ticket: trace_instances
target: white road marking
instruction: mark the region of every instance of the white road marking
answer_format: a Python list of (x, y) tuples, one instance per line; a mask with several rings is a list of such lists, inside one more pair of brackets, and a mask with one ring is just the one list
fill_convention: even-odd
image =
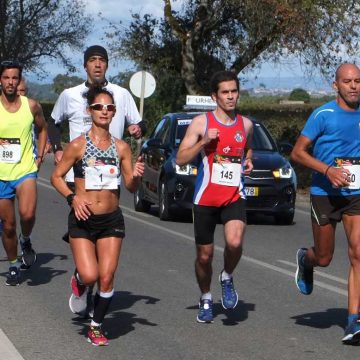
[[(121, 209), (125, 210), (131, 214), (123, 213), (124, 216), (135, 221), (139, 222), (156, 229), (170, 234), (187, 240), (188, 241), (194, 242), (194, 237), (186, 235), (177, 231), (166, 228), (165, 226), (156, 224), (144, 219), (139, 218), (139, 216), (146, 218), (153, 217), (148, 214), (139, 212), (135, 212), (135, 210), (121, 204)], [(294, 272), (279, 267), (248, 256), (242, 256), (242, 260), (246, 261), (271, 270), (288, 276), (294, 278)], [(330, 285), (323, 282), (315, 280), (314, 284), (319, 287), (347, 297), (347, 291), (339, 287)], [(316, 274), (339, 283), (346, 285), (347, 281), (343, 279), (320, 272), (316, 271)], [(43, 186), (50, 189), (55, 190), (51, 185), (46, 184), (51, 182), (45, 178), (39, 177), (39, 185)], [(295, 263), (288, 262), (284, 260), (278, 260), (278, 262), (288, 265), (296, 267)], [(306, 215), (309, 215), (309, 211), (298, 209), (295, 212)], [(225, 248), (215, 245), (215, 250), (219, 252), (223, 252)], [(130, 215), (132, 214), (136, 215), (137, 216)]]
[[(144, 219), (139, 218), (139, 216), (151, 218), (151, 215), (144, 213), (136, 212), (131, 208), (121, 205), (122, 209), (134, 214), (135, 216), (125, 213), (123, 215), (128, 218), (159, 230), (184, 239), (188, 241), (194, 242), (193, 236), (189, 236), (167, 228), (163, 225), (158, 225)], [(1, 329), (0, 330), (0, 352), (5, 360), (24, 360), (24, 359)], [(242, 256), (242, 260), (246, 261), (271, 270), (288, 276), (293, 278), (295, 273), (279, 267), (248, 256)], [(317, 281), (315, 279), (314, 283), (316, 286), (347, 297), (347, 291), (344, 290), (338, 287), (329, 285), (323, 282)], [(323, 273), (317, 271), (316, 274), (342, 284), (347, 284), (347, 281), (343, 279)], [(38, 177), (38, 184), (54, 191), (55, 190), (48, 179), (42, 177)], [(286, 265), (296, 266), (296, 264), (282, 260), (277, 261)], [(309, 212), (300, 209), (296, 209), (297, 212), (308, 216)], [(215, 250), (220, 252), (224, 251), (223, 247), (215, 245)]]
[(13, 344), (1, 329), (0, 330), (0, 347), (1, 359), (12, 360), (24, 360), (24, 359), (17, 350)]
[[(159, 230), (187, 240), (193, 242), (194, 242), (193, 236), (189, 236), (173, 230), (167, 228), (161, 225), (158, 225), (143, 219), (139, 219), (139, 218), (129, 214), (124, 213), (123, 216), (133, 220), (147, 225)], [(256, 259), (248, 256), (242, 256), (242, 260), (252, 263), (257, 265), (288, 276), (294, 279), (294, 272), (282, 268)], [(347, 297), (347, 290), (318, 281), (314, 280), (314, 284), (319, 287), (333, 292)], [(215, 250), (221, 252), (225, 251), (223, 247), (215, 245)], [(121, 206), (121, 208), (133, 213), (135, 213), (135, 211), (125, 206)], [(331, 279), (334, 280), (335, 276)]]

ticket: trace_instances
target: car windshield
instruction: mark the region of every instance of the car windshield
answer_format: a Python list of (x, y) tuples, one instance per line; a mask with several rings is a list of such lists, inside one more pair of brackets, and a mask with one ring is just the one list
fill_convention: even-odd
[(253, 133), (252, 144), (251, 146), (253, 150), (260, 150), (275, 151), (274, 145), (270, 138), (268, 134), (260, 124), (256, 123), (254, 123), (253, 129)]
[[(254, 150), (271, 151), (275, 151), (274, 145), (268, 134), (264, 128), (258, 123), (254, 123), (253, 131), (252, 148)], [(178, 119), (176, 128), (175, 137), (175, 146), (178, 147), (182, 140), (185, 135), (188, 125), (190, 124), (192, 119)]]
[(177, 148), (180, 144), (185, 135), (187, 128), (191, 122), (192, 120), (192, 118), (188, 119), (178, 119), (177, 122), (176, 130), (175, 135), (175, 145)]

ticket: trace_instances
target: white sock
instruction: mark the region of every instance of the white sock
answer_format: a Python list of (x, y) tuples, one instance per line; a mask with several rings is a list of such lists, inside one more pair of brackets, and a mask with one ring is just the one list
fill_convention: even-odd
[(104, 292), (100, 291), (99, 294), (101, 297), (106, 298), (111, 298), (114, 294), (114, 289), (113, 289), (109, 292)]
[(221, 273), (221, 278), (222, 282), (224, 280), (230, 280), (232, 278), (232, 274), (228, 274), (224, 269)]
[(93, 320), (92, 319), (90, 326), (98, 327), (102, 325), (98, 323), (97, 323)]
[(21, 234), (20, 233), (19, 240), (20, 238), (20, 243), (22, 244), (26, 242), (31, 240), (30, 237), (31, 236), (26, 237)]
[(208, 292), (201, 295), (201, 300), (212, 300), (212, 297), (211, 292)]

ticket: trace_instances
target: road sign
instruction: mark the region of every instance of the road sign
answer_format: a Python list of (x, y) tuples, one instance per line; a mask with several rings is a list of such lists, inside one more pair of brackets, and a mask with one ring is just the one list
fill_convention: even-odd
[(155, 90), (156, 86), (156, 82), (154, 77), (148, 72), (144, 71), (140, 71), (131, 76), (130, 83), (129, 82), (131, 92), (136, 96), (140, 98), (141, 98), (143, 93), (143, 98), (146, 98), (152, 95)]
[[(140, 98), (140, 107), (139, 111), (141, 119), (143, 119), (144, 99), (152, 95), (155, 90), (156, 86), (156, 82), (154, 77), (149, 73), (145, 71), (140, 71), (132, 75), (130, 79), (129, 86), (131, 91), (135, 96)], [(137, 154), (139, 154), (141, 145), (141, 139), (137, 139)]]

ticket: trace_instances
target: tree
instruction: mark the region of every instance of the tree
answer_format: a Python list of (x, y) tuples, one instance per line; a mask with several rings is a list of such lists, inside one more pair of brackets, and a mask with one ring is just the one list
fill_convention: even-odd
[(75, 76), (71, 76), (59, 74), (53, 79), (53, 83), (52, 87), (55, 93), (60, 94), (64, 89), (68, 88), (73, 87), (80, 84), (84, 81), (82, 78)]
[(77, 49), (81, 49), (83, 44), (84, 39), (92, 27), (91, 17), (84, 15), (85, 6), (82, 0), (0, 0), (0, 61), (10, 59), (17, 59), (24, 64), (26, 70), (44, 74), (42, 68), (45, 58), (58, 61), (70, 71), (75, 70), (67, 53), (68, 48)]
[(297, 88), (293, 90), (292, 91), (289, 96), (289, 100), (296, 101), (303, 101), (306, 103), (310, 102), (310, 96), (307, 91), (301, 88)]
[(132, 60), (137, 66), (146, 67), (152, 71), (175, 71), (181, 78), (189, 94), (202, 93), (206, 92), (209, 75), (219, 69), (231, 69), (237, 73), (246, 68), (256, 66), (263, 61), (271, 59), (275, 61), (288, 56), (298, 57), (303, 64), (319, 68), (324, 75), (330, 74), (338, 63), (355, 56), (359, 48), (358, 42), (353, 40), (359, 36), (358, 20), (360, 9), (360, 0), (326, 0), (301, 0), (297, 1), (279, 0), (185, 0), (180, 10), (175, 11), (170, 0), (164, 0), (164, 18), (157, 19), (147, 14), (141, 18), (138, 14), (133, 15), (133, 20), (125, 30), (123, 25), (116, 27), (108, 34), (111, 48), (117, 50), (120, 57)]

